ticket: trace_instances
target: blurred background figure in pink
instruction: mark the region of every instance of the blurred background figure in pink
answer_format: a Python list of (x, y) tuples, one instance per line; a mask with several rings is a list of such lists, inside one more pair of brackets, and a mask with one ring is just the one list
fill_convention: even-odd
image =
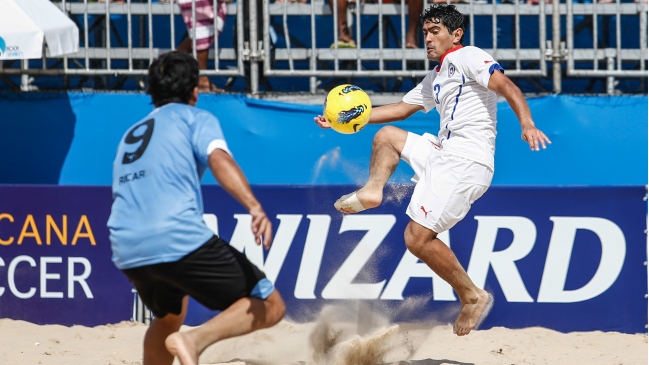
[[(225, 1), (221, 0), (217, 0), (215, 9), (213, 0), (195, 0), (196, 16), (196, 47), (197, 59), (200, 69), (206, 69), (208, 61), (209, 49), (214, 42), (214, 21), (220, 36), (224, 26), (227, 9)], [(193, 31), (192, 10), (192, 0), (177, 0), (182, 16), (187, 28), (188, 33), (188, 37), (184, 38), (177, 48), (177, 50), (187, 52), (192, 52), (193, 43), (192, 38)], [(199, 91), (204, 92), (223, 92), (224, 90), (211, 83), (207, 76), (200, 76), (199, 81)]]

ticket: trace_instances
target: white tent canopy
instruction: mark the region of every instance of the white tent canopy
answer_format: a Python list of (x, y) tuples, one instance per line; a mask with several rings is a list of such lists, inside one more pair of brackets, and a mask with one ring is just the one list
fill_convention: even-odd
[(47, 56), (54, 57), (77, 52), (79, 42), (79, 31), (76, 25), (55, 5), (48, 0), (0, 0), (0, 60), (13, 59), (33, 59), (42, 57), (43, 44), (44, 38), (47, 43)]

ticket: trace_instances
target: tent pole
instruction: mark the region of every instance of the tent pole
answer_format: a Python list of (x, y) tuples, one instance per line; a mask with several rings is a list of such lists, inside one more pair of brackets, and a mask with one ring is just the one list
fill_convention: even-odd
[[(30, 87), (29, 74), (25, 73), (21, 74), (21, 90), (24, 91), (29, 91)], [(29, 66), (29, 60), (23, 59), (25, 60), (21, 60), (21, 69), (24, 71), (28, 70)]]

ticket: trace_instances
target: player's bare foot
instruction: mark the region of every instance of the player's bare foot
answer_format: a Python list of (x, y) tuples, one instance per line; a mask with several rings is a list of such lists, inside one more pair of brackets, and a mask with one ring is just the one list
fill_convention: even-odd
[(367, 209), (369, 209), (377, 207), (381, 204), (383, 195), (381, 190), (373, 190), (366, 188), (368, 187), (363, 187), (357, 191), (357, 196), (362, 205)]
[(486, 316), (490, 309), (492, 300), (490, 297), (489, 293), (479, 288), (478, 300), (474, 303), (467, 303), (463, 304), (459, 314), (454, 324), (453, 331), (456, 335), (461, 336), (469, 334)]
[(378, 193), (362, 188), (360, 190), (343, 196), (335, 202), (334, 207), (341, 212), (346, 213), (357, 213), (364, 210), (377, 207), (382, 202), (382, 193), (380, 190)]
[(165, 345), (168, 351), (178, 359), (182, 365), (198, 365), (199, 354), (194, 345), (188, 340), (184, 334), (179, 332), (175, 332), (167, 337), (165, 341)]

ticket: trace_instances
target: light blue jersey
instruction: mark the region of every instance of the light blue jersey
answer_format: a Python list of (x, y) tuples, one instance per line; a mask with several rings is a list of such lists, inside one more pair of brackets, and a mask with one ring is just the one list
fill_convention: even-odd
[(156, 109), (129, 129), (119, 144), (113, 165), (113, 204), (108, 224), (113, 255), (112, 260), (119, 269), (125, 269), (165, 262), (176, 261), (200, 247), (212, 237), (213, 233), (202, 220), (203, 206), (200, 182), (206, 170), (209, 155), (216, 147), (228, 151), (219, 122), (211, 113), (185, 104), (171, 103)]

